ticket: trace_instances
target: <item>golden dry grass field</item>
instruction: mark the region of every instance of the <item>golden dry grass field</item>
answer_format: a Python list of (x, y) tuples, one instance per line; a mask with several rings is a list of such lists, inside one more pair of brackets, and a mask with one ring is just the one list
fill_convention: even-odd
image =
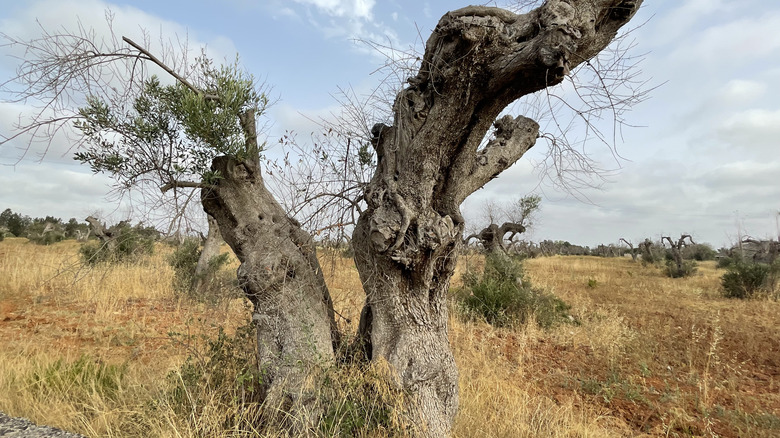
[[(495, 329), (484, 323), (466, 321), (453, 312), (450, 337), (460, 372), (460, 409), (455, 426), (456, 437), (779, 437), (780, 428), (780, 301), (766, 299), (743, 301), (721, 298), (719, 288), (720, 274), (712, 262), (702, 264), (694, 278), (668, 279), (657, 269), (622, 259), (586, 257), (554, 257), (528, 260), (524, 264), (533, 284), (567, 301), (578, 324), (565, 324), (546, 331), (533, 324), (517, 329)], [(79, 267), (77, 242), (69, 241), (51, 246), (39, 246), (12, 237), (0, 243), (0, 412), (91, 436), (184, 437), (209, 436), (205, 418), (184, 418), (162, 402), (185, 358), (202, 346), (194, 334), (216, 337), (221, 325), (229, 333), (247, 322), (249, 311), (242, 299), (226, 300), (215, 305), (199, 304), (177, 296), (171, 286), (173, 273), (165, 260), (170, 249), (159, 245), (154, 256), (137, 264), (87, 269)], [(338, 312), (355, 323), (363, 297), (352, 260), (324, 256), (323, 263)], [(477, 256), (463, 257), (458, 270), (479, 269), (483, 259)]]

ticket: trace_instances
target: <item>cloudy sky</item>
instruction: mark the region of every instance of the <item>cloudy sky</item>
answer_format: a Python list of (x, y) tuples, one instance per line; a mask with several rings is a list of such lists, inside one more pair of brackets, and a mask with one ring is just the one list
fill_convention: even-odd
[[(543, 171), (547, 145), (541, 142), (508, 171), (468, 199), (462, 208), (467, 219), (477, 225), (486, 199), (503, 204), (533, 192), (544, 196), (533, 239), (565, 240), (585, 245), (615, 242), (621, 237), (636, 241), (649, 236), (692, 234), (694, 239), (720, 246), (735, 240), (739, 232), (757, 237), (777, 236), (780, 205), (780, 35), (780, 2), (761, 0), (646, 0), (636, 18), (631, 38), (637, 42), (631, 54), (643, 57), (641, 78), (657, 88), (625, 118), (634, 128), (623, 129), (614, 151), (596, 141), (585, 145), (586, 150), (605, 170), (602, 184), (573, 193), (558, 189)], [(309, 121), (338, 110), (333, 95), (341, 87), (367, 93), (382, 79), (375, 71), (383, 62), (381, 55), (356, 40), (371, 40), (405, 49), (425, 40), (443, 12), (467, 5), (456, 1), (292, 0), (159, 1), (45, 0), (14, 1), (0, 0), (0, 31), (27, 39), (45, 30), (69, 29), (79, 23), (102, 28), (106, 10), (112, 10), (116, 30), (134, 39), (142, 40), (142, 29), (169, 39), (188, 39), (190, 46), (207, 45), (211, 56), (233, 59), (237, 52), (247, 69), (270, 85), (278, 101), (270, 112), (272, 136), (290, 129), (306, 135), (316, 127)], [(68, 157), (66, 144), (55, 144), (44, 156), (39, 144), (20, 160), (26, 142), (5, 143), (0, 150), (0, 209), (9, 208), (30, 216), (83, 217), (97, 211), (119, 220), (131, 210), (107, 198), (110, 180), (94, 174)], [(8, 103), (5, 95), (0, 97), (0, 134), (8, 136), (24, 105)], [(0, 83), (12, 77), (18, 61), (8, 49), (0, 47)]]

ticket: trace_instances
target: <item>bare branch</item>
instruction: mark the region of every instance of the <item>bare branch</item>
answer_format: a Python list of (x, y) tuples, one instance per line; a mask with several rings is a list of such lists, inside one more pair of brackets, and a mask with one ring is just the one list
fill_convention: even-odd
[(167, 183), (160, 187), (160, 192), (165, 193), (175, 188), (213, 188), (214, 186), (209, 184), (205, 184), (200, 182), (186, 181), (172, 181)]
[[(193, 85), (183, 77), (177, 73), (147, 50), (124, 35), (122, 39), (141, 53), (145, 55), (147, 59), (155, 63), (173, 77), (197, 94), (204, 94), (204, 92)], [(212, 95), (205, 95), (206, 98), (218, 99), (217, 97)]]

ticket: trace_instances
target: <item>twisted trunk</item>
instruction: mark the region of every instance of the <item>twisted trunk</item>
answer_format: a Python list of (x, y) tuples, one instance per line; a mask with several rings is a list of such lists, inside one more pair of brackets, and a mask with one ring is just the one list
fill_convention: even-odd
[(632, 259), (633, 262), (636, 262), (637, 258), (637, 253), (635, 250), (634, 245), (630, 242), (623, 238), (620, 238), (619, 241), (623, 241), (624, 242), (629, 246)]
[[(445, 14), (428, 40), (420, 71), (395, 99), (393, 126), (377, 124), (371, 132), (379, 164), (366, 192), (367, 209), (360, 217), (353, 236), (357, 267), (366, 292), (366, 303), (360, 326), (368, 357), (389, 362), (400, 384), (416, 402), (407, 412), (411, 424), (420, 424), (420, 436), (448, 436), (458, 406), (457, 373), (448, 340), (447, 292), (457, 259), (464, 223), (459, 207), (465, 198), (517, 161), (537, 140), (539, 124), (523, 116), (496, 118), (505, 107), (518, 98), (561, 82), (569, 70), (600, 52), (635, 12), (641, 1), (625, 0), (551, 0), (531, 13), (520, 15), (496, 8), (472, 6)], [(496, 135), (483, 148), (478, 147), (492, 124)]]
[(506, 222), (499, 226), (496, 224), (491, 224), (479, 232), (468, 236), (464, 241), (466, 245), (470, 239), (475, 238), (481, 242), (486, 253), (490, 254), (502, 252), (506, 254), (508, 250), (505, 241), (505, 237), (507, 233), (512, 233), (506, 240), (511, 241), (515, 235), (524, 233), (526, 229), (522, 224), (511, 222)]
[[(253, 319), (257, 326), (258, 359), (264, 376), (265, 401), (272, 412), (276, 407), (281, 414), (292, 413), (301, 423), (297, 425), (303, 431), (314, 425), (319, 414), (313, 407), (312, 389), (307, 389), (306, 378), (314, 367), (331, 364), (334, 360), (335, 322), (331, 299), (322, 274), (311, 237), (301, 229), (296, 221), (288, 216), (263, 183), (255, 154), (255, 158), (242, 161), (229, 157), (216, 157), (212, 163), (212, 170), (222, 176), (212, 187), (202, 189), (201, 198), (205, 211), (216, 220), (223, 238), (233, 250), (241, 263), (237, 273), (240, 286), (254, 305)], [(254, 116), (250, 114), (241, 118), (248, 141), (254, 141)], [(257, 150), (255, 145), (247, 145), (247, 150)]]
[(682, 254), (682, 249), (686, 244), (685, 240), (686, 238), (690, 240), (691, 244), (695, 244), (691, 236), (683, 233), (676, 243), (668, 236), (664, 236), (661, 238), (662, 242), (665, 240), (669, 242), (672, 255), (673, 256), (676, 268), (676, 272), (681, 275), (683, 271), (683, 266), (684, 262)]

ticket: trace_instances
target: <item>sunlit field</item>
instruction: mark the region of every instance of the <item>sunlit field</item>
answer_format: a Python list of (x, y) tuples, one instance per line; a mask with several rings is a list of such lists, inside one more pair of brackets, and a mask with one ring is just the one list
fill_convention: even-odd
[[(524, 267), (534, 286), (547, 290), (571, 305), (572, 322), (545, 331), (532, 323), (516, 329), (495, 329), (483, 322), (469, 322), (452, 311), (450, 337), (460, 372), (460, 409), (453, 432), (458, 437), (780, 437), (780, 302), (767, 298), (744, 301), (720, 297), (720, 274), (713, 262), (701, 263), (696, 276), (679, 279), (665, 278), (658, 268), (631, 262), (630, 258), (554, 257), (527, 260)], [(158, 244), (154, 255), (137, 263), (89, 269), (80, 265), (77, 242), (67, 241), (50, 246), (33, 245), (25, 239), (8, 238), (0, 243), (0, 412), (95, 437), (165, 437), (238, 436), (228, 431), (205, 433), (226, 414), (205, 409), (186, 415), (167, 404), (178, 372), (187, 357), (197, 356), (207, 339), (216, 337), (221, 326), (229, 335), (248, 322), (251, 311), (243, 299), (226, 299), (216, 303), (198, 303), (177, 295), (172, 286), (173, 273), (166, 260), (171, 248)], [(351, 260), (333, 254), (320, 256), (342, 327), (355, 331), (363, 298), (357, 272)], [(481, 269), (482, 256), (463, 256), (453, 283), (456, 288), (464, 271)]]

